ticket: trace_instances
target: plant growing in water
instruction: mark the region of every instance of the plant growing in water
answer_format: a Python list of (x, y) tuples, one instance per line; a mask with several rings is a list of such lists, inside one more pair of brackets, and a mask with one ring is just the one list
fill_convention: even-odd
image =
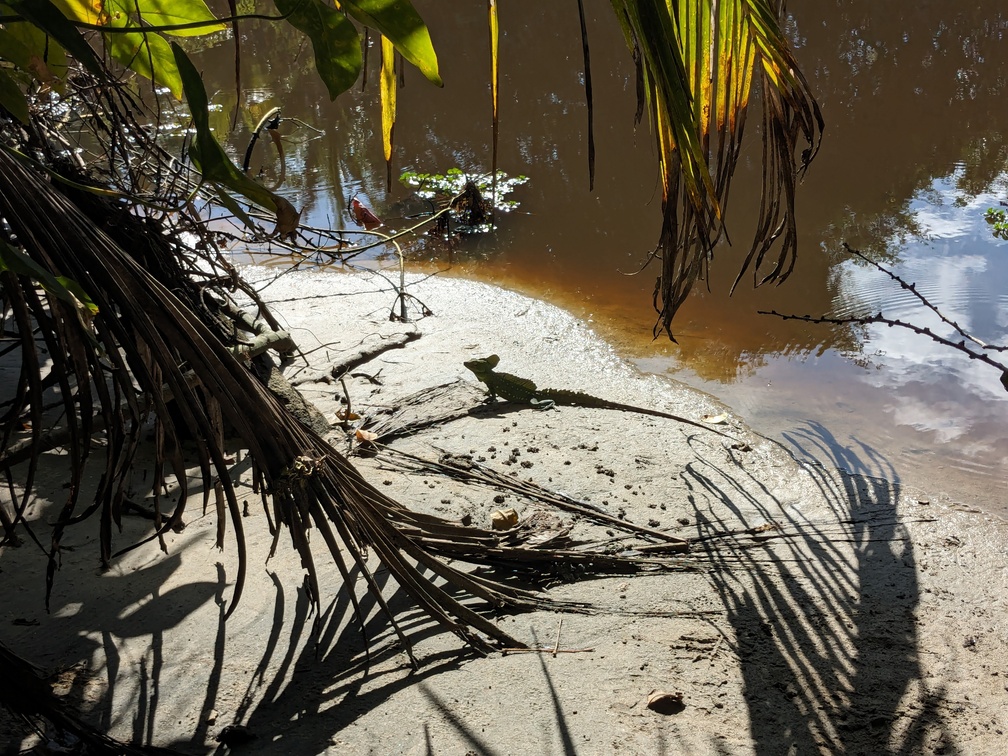
[(985, 214), (985, 221), (992, 226), (992, 233), (994, 237), (999, 239), (1008, 240), (1008, 213), (1003, 209), (988, 208)]
[(451, 168), (444, 174), (432, 174), (408, 171), (399, 176), (402, 184), (415, 190), (415, 194), (438, 208), (450, 205), (452, 211), (439, 222), (434, 231), (439, 236), (450, 233), (448, 222), (452, 223), (455, 231), (463, 233), (485, 233), (495, 229), (492, 220), (494, 212), (511, 212), (519, 206), (518, 201), (505, 199), (516, 187), (527, 183), (529, 177), (523, 176), (510, 177), (502, 171), (497, 171), (495, 189), (492, 173), (468, 173), (458, 168)]

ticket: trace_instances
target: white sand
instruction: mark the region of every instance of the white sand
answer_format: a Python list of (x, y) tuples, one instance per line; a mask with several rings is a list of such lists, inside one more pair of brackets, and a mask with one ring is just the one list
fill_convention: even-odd
[[(223, 726), (240, 721), (258, 734), (246, 753), (769, 753), (1001, 752), (1008, 727), (1008, 577), (1004, 522), (979, 512), (958, 510), (879, 480), (797, 464), (779, 445), (757, 435), (708, 395), (634, 371), (583, 324), (552, 306), (483, 284), (412, 276), (409, 291), (436, 313), (410, 325), (388, 321), (396, 294), (377, 276), (308, 272), (283, 275), (262, 291), (313, 363), (289, 368), (289, 378), (314, 373), (390, 335), (416, 330), (422, 337), (359, 368), (382, 382), (356, 377), (347, 383), (355, 409), (395, 405), (405, 394), (469, 375), (462, 361), (497, 352), (503, 370), (532, 378), (541, 386), (573, 389), (695, 418), (727, 412), (726, 430), (749, 446), (734, 450), (723, 438), (657, 418), (587, 408), (520, 409), (458, 420), (393, 445), (435, 459), (439, 449), (485, 457), (485, 464), (607, 507), (638, 523), (677, 529), (684, 537), (725, 536), (693, 548), (691, 571), (600, 579), (558, 586), (553, 595), (590, 602), (609, 611), (596, 615), (537, 613), (500, 617), (509, 632), (534, 645), (572, 652), (475, 657), (413, 610), (392, 583), (386, 591), (424, 665), (413, 674), (381, 614), (367, 601), (371, 662), (365, 665), (361, 634), (338, 591), (340, 577), (319, 547), (325, 611), (316, 652), (297, 560), (285, 535), (276, 558), (262, 567), (271, 540), (255, 496), (245, 522), (251, 556), (247, 594), (226, 627), (219, 627), (219, 600), (230, 598), (236, 555), (214, 551), (215, 518), (192, 501), (187, 530), (170, 538), (168, 557), (152, 547), (130, 553), (105, 575), (97, 572), (97, 523), (73, 529), (48, 616), (41, 605), (45, 561), (30, 546), (0, 551), (6, 594), (0, 615), (0, 640), (44, 668), (83, 663), (62, 676), (73, 685), (69, 698), (115, 735), (204, 753)], [(366, 476), (411, 507), (484, 523), (502, 505), (527, 513), (539, 505), (439, 477), (410, 475), (374, 460), (354, 459)], [(342, 387), (318, 382), (300, 387), (333, 420)], [(644, 705), (655, 689), (682, 693), (682, 711), (660, 715)], [(59, 458), (54, 458), (51, 496), (59, 502)], [(247, 277), (264, 283), (276, 273), (253, 267)], [(129, 519), (121, 545), (147, 524)], [(37, 619), (36, 627), (13, 626), (14, 618)], [(44, 519), (45, 501), (32, 514)]]

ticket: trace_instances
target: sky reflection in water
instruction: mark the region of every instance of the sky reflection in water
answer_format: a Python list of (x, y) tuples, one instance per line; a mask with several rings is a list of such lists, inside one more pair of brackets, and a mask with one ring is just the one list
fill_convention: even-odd
[[(886, 454), (894, 473), (925, 489), (1006, 514), (1004, 470), (1008, 469), (1008, 397), (998, 371), (908, 329), (875, 324), (857, 330), (860, 336), (856, 350), (829, 349), (824, 355), (770, 358), (754, 373), (715, 391), (761, 426), (788, 440), (799, 453), (831, 462), (843, 458), (843, 447), (868, 446)], [(1004, 345), (1008, 340), (1008, 243), (994, 238), (983, 214), (988, 207), (997, 207), (1004, 191), (984, 192), (970, 198), (957, 187), (963, 171), (961, 165), (912, 199), (908, 216), (918, 231), (909, 240), (891, 240), (896, 262), (888, 266), (970, 334), (985, 342)], [(882, 313), (888, 318), (912, 322), (958, 343), (963, 337), (876, 268), (848, 259), (834, 268), (832, 313), (842, 317)], [(810, 427), (829, 429), (829, 442), (817, 449), (824, 433), (818, 430), (809, 438)], [(1008, 352), (990, 352), (992, 358), (1008, 364)], [(1003, 173), (994, 184), (1003, 186), (1007, 175)]]

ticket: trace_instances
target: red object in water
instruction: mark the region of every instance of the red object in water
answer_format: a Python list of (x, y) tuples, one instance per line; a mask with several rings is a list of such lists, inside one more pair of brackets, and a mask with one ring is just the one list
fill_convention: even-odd
[(383, 225), (382, 221), (368, 208), (355, 198), (350, 201), (350, 210), (353, 220), (358, 226), (362, 226), (369, 230), (377, 228)]

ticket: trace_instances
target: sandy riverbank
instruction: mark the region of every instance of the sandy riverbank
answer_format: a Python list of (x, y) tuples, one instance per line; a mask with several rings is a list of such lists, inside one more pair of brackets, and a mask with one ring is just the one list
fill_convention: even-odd
[[(573, 389), (691, 417), (727, 414), (722, 429), (739, 442), (653, 417), (576, 407), (544, 412), (516, 408), (462, 418), (394, 442), (397, 448), (433, 459), (442, 450), (485, 458), (484, 464), (592, 502), (633, 521), (700, 539), (681, 572), (611, 578), (556, 586), (555, 596), (591, 602), (607, 611), (593, 615), (525, 614), (501, 618), (512, 635), (562, 652), (475, 658), (415, 613), (390, 583), (389, 601), (403, 611), (423, 667), (413, 674), (379, 613), (368, 603), (371, 658), (367, 665), (360, 633), (342, 600), (326, 606), (316, 650), (298, 561), (284, 538), (277, 557), (262, 568), (270, 539), (259, 507), (245, 520), (252, 554), (246, 598), (225, 627), (219, 624), (219, 598), (229, 598), (235, 554), (214, 551), (215, 518), (194, 516), (185, 531), (170, 538), (168, 557), (150, 547), (125, 556), (110, 573), (98, 574), (94, 525), (76, 531), (47, 616), (41, 605), (44, 562), (26, 547), (0, 553), (0, 569), (8, 576), (0, 639), (43, 667), (83, 664), (63, 673), (73, 698), (114, 734), (203, 753), (223, 726), (240, 721), (258, 734), (246, 753), (625, 753), (999, 752), (1008, 720), (1008, 579), (1005, 523), (984, 513), (953, 508), (923, 491), (894, 487), (871, 472), (887, 469), (882, 459), (859, 459), (862, 477), (801, 464), (704, 393), (635, 372), (583, 324), (552, 306), (492, 287), (458, 280), (411, 278), (412, 313), (423, 303), (435, 314), (408, 325), (388, 321), (395, 294), (381, 277), (308, 272), (284, 275), (264, 287), (263, 296), (288, 325), (312, 365), (292, 365), (287, 376), (302, 380), (398, 334), (419, 332), (420, 338), (360, 366), (346, 385), (356, 411), (381, 410), (424, 388), (471, 376), (462, 361), (497, 352), (503, 370), (532, 378), (541, 386)], [(525, 514), (541, 505), (433, 475), (408, 474), (382, 458), (355, 460), (367, 477), (413, 508), (486, 523), (492, 511), (510, 505)], [(338, 384), (306, 382), (299, 387), (333, 420), (343, 388)], [(644, 705), (655, 689), (682, 693), (682, 710), (660, 715)], [(335, 597), (339, 575), (329, 568), (323, 596)], [(276, 271), (248, 269), (248, 277), (264, 286)], [(130, 521), (124, 538), (141, 533), (144, 523)], [(38, 620), (37, 627), (13, 626), (18, 619)]]

